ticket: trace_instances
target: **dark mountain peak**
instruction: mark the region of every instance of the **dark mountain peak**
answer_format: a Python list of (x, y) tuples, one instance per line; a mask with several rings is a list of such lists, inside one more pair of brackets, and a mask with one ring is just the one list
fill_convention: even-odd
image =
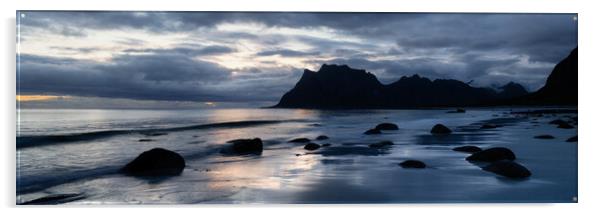
[(359, 79), (366, 78), (370, 80), (376, 81), (378, 79), (373, 74), (363, 69), (358, 69), (350, 68), (349, 66), (345, 65), (338, 65), (334, 64), (330, 65), (328, 64), (323, 64), (318, 71), (317, 74), (322, 77), (347, 77)]
[(411, 76), (403, 76), (398, 80), (402, 81), (400, 80), (407, 81), (416, 81), (418, 80), (431, 81), (431, 80), (425, 77), (422, 77), (417, 74), (415, 74)]
[(577, 105), (577, 48), (556, 66), (547, 80), (546, 85), (535, 93), (529, 94), (522, 85), (512, 82), (508, 83), (496, 89), (473, 87), (468, 83), (451, 79), (438, 79), (432, 80), (418, 75), (404, 76), (395, 82), (388, 85), (381, 84), (374, 75), (364, 70), (351, 68), (346, 65), (331, 65), (325, 64), (316, 72), (305, 70), (302, 77), (292, 90), (286, 93), (275, 107), (290, 108), (347, 109), (370, 108), (410, 108), (433, 107), (454, 107), (496, 105), (519, 105), (523, 104), (546, 105)]
[(362, 108), (372, 106), (375, 104), (374, 96), (382, 86), (374, 75), (364, 70), (350, 68), (348, 65), (331, 65), (325, 64), (316, 72), (305, 69), (301, 78), (294, 88), (284, 95), (277, 107), (319, 108), (344, 108), (342, 107)]
[(526, 89), (521, 85), (517, 83), (511, 81), (504, 85), (498, 88), (502, 91), (514, 91), (512, 90), (522, 91), (526, 93), (527, 93)]
[(577, 48), (574, 48), (568, 56), (556, 65), (547, 79), (545, 84), (542, 88), (526, 97), (519, 99), (517, 103), (526, 104), (553, 105), (577, 105), (578, 99), (578, 53)]
[(470, 87), (470, 85), (462, 81), (453, 79), (437, 79), (433, 80), (433, 83), (443, 84), (456, 85), (466, 87)]
[(517, 83), (513, 82), (510, 82), (498, 88), (500, 97), (504, 99), (520, 97), (521, 96), (527, 95), (529, 92), (521, 85)]
[[(323, 64), (318, 71), (319, 72), (329, 73), (329, 72), (348, 71), (360, 71), (361, 70), (354, 69), (353, 69), (346, 65), (342, 65), (330, 64), (332, 65), (327, 64)], [(366, 71), (362, 70), (361, 71), (365, 71), (364, 72)]]

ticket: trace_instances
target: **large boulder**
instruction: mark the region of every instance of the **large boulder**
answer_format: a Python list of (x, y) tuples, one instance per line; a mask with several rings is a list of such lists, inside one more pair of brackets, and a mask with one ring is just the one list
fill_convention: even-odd
[(317, 144), (313, 143), (309, 143), (305, 145), (304, 148), (305, 149), (311, 151), (319, 149), (321, 146)]
[(263, 150), (263, 143), (261, 139), (259, 138), (255, 138), (251, 139), (242, 139), (232, 140), (228, 142), (233, 144), (228, 148), (227, 149), (222, 151), (222, 153), (244, 154), (257, 154), (262, 152)]
[(431, 130), (430, 132), (433, 134), (439, 135), (442, 134), (449, 134), (453, 132), (449, 129), (449, 128), (442, 124), (436, 124)]
[(476, 146), (460, 146), (462, 147), (457, 147), (452, 149), (453, 151), (464, 152), (470, 153), (474, 153), (482, 151), (482, 149)]
[(515, 154), (509, 149), (507, 148), (499, 147), (495, 147), (493, 148), (488, 149), (478, 152), (474, 153), (468, 157), (467, 156), (466, 160), (471, 161), (480, 161), (491, 162), (503, 160), (515, 160), (516, 158)]
[(375, 128), (375, 129), (380, 130), (397, 130), (399, 129), (397, 125), (392, 123), (380, 123), (382, 124), (378, 124)]
[(368, 135), (381, 134), (381, 131), (377, 129), (373, 128), (374, 129), (370, 129), (364, 132), (364, 134)]
[(426, 167), (426, 164), (424, 162), (416, 160), (407, 160), (402, 162), (398, 165), (404, 168), (417, 168), (421, 169)]
[(175, 175), (179, 175), (182, 171), (185, 165), (185, 161), (183, 157), (175, 152), (160, 148), (155, 148), (148, 151), (145, 151), (132, 161), (122, 168), (122, 171), (129, 175), (140, 176), (154, 176)]
[(531, 172), (528, 169), (521, 165), (515, 162), (511, 161), (498, 161), (486, 166), (482, 169), (484, 170), (495, 173), (499, 175), (505, 176), (511, 178), (519, 179), (524, 178), (531, 176)]
[(324, 140), (329, 139), (329, 137), (325, 135), (320, 135), (316, 137), (316, 140)]

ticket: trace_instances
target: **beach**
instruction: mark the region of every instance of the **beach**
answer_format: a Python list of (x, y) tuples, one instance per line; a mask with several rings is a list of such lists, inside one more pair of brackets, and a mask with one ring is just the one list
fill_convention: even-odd
[[(71, 204), (219, 204), (228, 203), (251, 204), (259, 203), (276, 204), (305, 203), (314, 204), (337, 203), (406, 203), (577, 202), (577, 142), (565, 141), (577, 134), (577, 123), (573, 129), (558, 128), (548, 122), (558, 119), (576, 119), (577, 113), (540, 114), (534, 115), (519, 113), (536, 108), (522, 108), (483, 108), (467, 109), (465, 113), (447, 112), (451, 109), (405, 110), (319, 110), (297, 109), (213, 109), (191, 110), (62, 110), (20, 109), (17, 140), (17, 203), (22, 203), (50, 195), (73, 195), (57, 203)], [(157, 147), (174, 151), (185, 159), (186, 165), (180, 175), (159, 177), (138, 177), (125, 175), (118, 170), (143, 152)], [(482, 169), (484, 164), (466, 161), (469, 153), (453, 151), (453, 148), (468, 145), (482, 148), (503, 147), (513, 150), (517, 161), (533, 174), (525, 179), (511, 179)], [(263, 140), (263, 150), (260, 154), (236, 155), (224, 154), (222, 150), (229, 145), (228, 140), (256, 138)], [(364, 131), (386, 122), (397, 124), (398, 130), (383, 130), (381, 134), (367, 135)], [(427, 166), (423, 169), (405, 169), (398, 164), (409, 159), (423, 161)], [(444, 136), (432, 135), (430, 131), (434, 124), (443, 124), (454, 132)], [(305, 138), (321, 146), (315, 150), (304, 149), (305, 143), (288, 142), (297, 138)], [(375, 148), (369, 145), (390, 140), (394, 145)], [(553, 139), (535, 139), (541, 135), (552, 135)], [(484, 124), (496, 124), (495, 128), (483, 129)], [(326, 135), (327, 139), (315, 140), (319, 135)]]

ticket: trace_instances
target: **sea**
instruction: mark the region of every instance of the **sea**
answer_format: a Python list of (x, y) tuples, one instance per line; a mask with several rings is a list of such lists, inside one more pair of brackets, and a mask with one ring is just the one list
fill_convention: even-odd
[[(513, 112), (530, 108), (469, 109), (464, 113), (456, 113), (446, 109), (408, 110), (319, 110), (297, 109), (215, 109), (168, 110), (102, 109), (18, 109), (17, 114), (16, 163), (16, 195), (18, 204), (49, 196), (73, 195), (71, 199), (55, 203), (71, 205), (94, 204), (301, 204), (396, 203), (517, 203), (577, 202), (577, 142), (565, 142), (569, 138), (577, 135), (577, 129), (561, 129), (547, 122), (558, 118), (571, 119), (578, 114), (548, 114), (539, 116), (521, 115)], [(516, 154), (516, 161), (531, 171), (532, 177), (519, 180), (511, 179), (482, 170), (483, 165), (465, 160), (470, 154), (451, 150), (457, 146), (472, 145), (485, 149), (493, 147), (507, 147)], [(155, 148), (164, 148), (182, 155), (187, 163), (181, 175), (162, 177), (136, 177), (122, 174), (119, 169), (143, 152)], [(220, 151), (229, 145), (229, 139), (262, 138), (264, 149), (261, 154), (243, 155), (225, 155)], [(367, 135), (363, 132), (385, 121), (398, 125), (399, 130), (385, 131), (381, 134)], [(409, 159), (422, 161), (428, 166), (424, 169), (404, 169), (398, 164)], [(430, 131), (434, 124), (443, 124), (454, 131), (446, 136), (433, 136)], [(313, 151), (304, 149), (304, 143), (288, 142), (296, 138), (307, 138), (323, 147)], [(389, 140), (395, 144), (382, 148), (372, 148), (368, 145)], [(481, 129), (481, 125), (490, 123), (501, 126), (493, 129)], [(552, 135), (554, 139), (537, 139), (533, 137), (545, 134)], [(315, 140), (320, 135), (329, 136), (327, 140)]]

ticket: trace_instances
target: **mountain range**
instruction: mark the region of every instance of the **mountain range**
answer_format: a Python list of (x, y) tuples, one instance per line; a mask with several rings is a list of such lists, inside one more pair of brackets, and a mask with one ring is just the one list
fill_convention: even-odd
[(527, 92), (524, 87), (512, 81), (496, 90), (492, 88), (474, 87), (462, 81), (450, 79), (438, 79), (432, 80), (418, 75), (404, 76), (392, 83), (386, 85), (381, 83), (374, 74), (360, 69), (353, 69), (346, 65), (331, 65), (325, 64), (316, 72), (305, 69), (301, 78), (291, 90), (284, 94), (278, 104), (272, 107), (279, 108), (343, 109), (392, 109), (415, 108), (485, 106), (530, 105), (577, 105), (577, 48), (575, 48), (568, 57), (557, 64), (542, 88), (532, 93)]

